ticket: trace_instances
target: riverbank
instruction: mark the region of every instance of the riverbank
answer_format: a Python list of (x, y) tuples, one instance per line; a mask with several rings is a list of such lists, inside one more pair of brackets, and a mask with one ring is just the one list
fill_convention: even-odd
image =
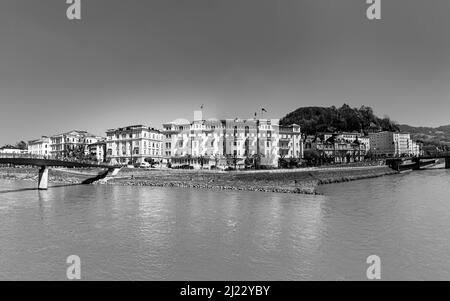
[(118, 177), (106, 179), (99, 182), (101, 184), (131, 186), (179, 187), (184, 188), (204, 189), (211, 190), (231, 190), (288, 193), (315, 194), (318, 186), (330, 183), (346, 182), (355, 180), (372, 178), (399, 173), (386, 166), (367, 166), (363, 167), (319, 168), (288, 170), (254, 171), (222, 172), (166, 170), (125, 170), (120, 172)]
[[(265, 192), (315, 194), (318, 186), (326, 184), (344, 182), (379, 177), (399, 173), (386, 166), (366, 166), (362, 167), (336, 167), (287, 170), (253, 171), (222, 172), (216, 171), (170, 170), (162, 170), (124, 169), (116, 176), (95, 182), (99, 185), (138, 186), (173, 187), (214, 190), (256, 191)], [(96, 173), (88, 171), (66, 170), (59, 170), (51, 169), (49, 173), (49, 183), (79, 184)], [(0, 179), (37, 181), (38, 168), (0, 168)]]
[[(62, 184), (80, 184), (88, 178), (93, 177), (98, 173), (94, 173), (96, 172), (81, 171), (74, 169), (73, 171), (61, 169), (49, 169), (49, 183)], [(7, 167), (2, 167), (0, 170), (0, 179), (13, 180), (31, 181), (38, 182), (38, 174), (39, 168)]]

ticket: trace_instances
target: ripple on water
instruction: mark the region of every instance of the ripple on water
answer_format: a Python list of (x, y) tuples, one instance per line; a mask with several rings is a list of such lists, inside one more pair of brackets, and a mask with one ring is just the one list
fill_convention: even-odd
[(83, 279), (144, 280), (365, 280), (366, 257), (375, 253), (382, 258), (383, 279), (450, 279), (450, 204), (448, 200), (450, 173), (442, 170), (412, 173), (359, 181), (321, 186), (322, 195), (312, 196), (254, 192), (214, 191), (144, 187), (86, 186), (72, 186), (52, 188), (46, 192), (31, 190), (33, 183), (25, 182), (0, 181), (0, 246), (1, 250), (0, 279), (46, 280), (65, 279), (66, 257), (75, 253), (83, 259)]

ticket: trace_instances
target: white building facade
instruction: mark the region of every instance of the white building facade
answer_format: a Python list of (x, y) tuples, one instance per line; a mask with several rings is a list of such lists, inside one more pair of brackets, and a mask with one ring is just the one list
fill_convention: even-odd
[(76, 157), (85, 157), (89, 155), (89, 151), (88, 146), (91, 144), (104, 139), (104, 138), (91, 134), (86, 131), (73, 130), (65, 133), (54, 135), (50, 137), (51, 141), (51, 153), (52, 157), (58, 159)]
[(108, 161), (114, 164), (121, 164), (125, 165), (130, 164), (136, 164), (151, 160), (158, 162), (162, 160), (163, 152), (163, 143), (162, 138), (163, 136), (159, 130), (143, 125), (134, 125), (121, 128), (111, 129), (106, 131), (106, 150), (107, 154), (106, 157)]
[(89, 158), (93, 160), (101, 163), (106, 161), (106, 142), (105, 140), (101, 140), (94, 143), (88, 145), (87, 149), (88, 147)]
[(233, 165), (239, 168), (245, 167), (245, 161), (257, 157), (261, 165), (277, 167), (279, 158), (303, 158), (303, 146), (301, 136), (300, 126), (296, 125), (286, 126), (279, 126), (279, 119), (226, 119), (220, 120), (212, 118), (205, 120), (201, 111), (196, 111), (192, 122), (185, 119), (180, 119), (164, 124), (162, 133), (164, 134), (163, 149), (165, 160), (174, 164), (199, 166), (208, 168)]
[(49, 157), (51, 153), (51, 140), (49, 137), (43, 136), (42, 138), (34, 140), (29, 141), (28, 144), (28, 150), (31, 155), (41, 156), (45, 157)]
[(371, 150), (374, 155), (381, 156), (391, 157), (406, 156), (416, 156), (420, 155), (420, 146), (416, 142), (412, 141), (411, 137), (409, 133), (403, 133), (383, 131), (384, 132), (371, 133), (369, 134), (370, 140)]

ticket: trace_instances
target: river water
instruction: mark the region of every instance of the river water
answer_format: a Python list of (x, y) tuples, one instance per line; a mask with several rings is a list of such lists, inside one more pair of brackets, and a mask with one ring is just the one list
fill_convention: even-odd
[(36, 184), (28, 182), (0, 181), (0, 280), (66, 280), (66, 259), (70, 254), (81, 257), (81, 275), (83, 280), (366, 280), (367, 260), (368, 255), (378, 255), (381, 260), (381, 275), (383, 280), (450, 280), (450, 170), (417, 171), (416, 172), (367, 180), (321, 186), (321, 196), (296, 195), (252, 192), (221, 192), (166, 188), (102, 186), (73, 186), (55, 187), (43, 192), (30, 189)]

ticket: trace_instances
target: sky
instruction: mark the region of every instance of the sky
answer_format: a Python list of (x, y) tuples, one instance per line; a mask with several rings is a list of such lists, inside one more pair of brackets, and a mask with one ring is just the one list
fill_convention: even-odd
[(362, 105), (371, 106), (380, 117), (387, 115), (397, 122), (418, 126), (436, 126), (450, 124), (450, 17), (450, 0), (382, 0), (381, 20), (371, 21), (366, 18), (366, 0), (81, 0), (82, 20), (69, 21), (66, 16), (66, 0), (1, 0), (0, 5), (0, 145), (76, 129), (103, 135), (106, 129), (135, 124), (143, 124), (159, 128), (161, 124), (179, 118), (193, 119), (193, 111), (204, 105), (204, 117), (209, 118), (251, 118), (264, 107), (268, 111), (264, 117), (279, 118), (302, 106), (340, 106), (344, 103), (357, 107)]

